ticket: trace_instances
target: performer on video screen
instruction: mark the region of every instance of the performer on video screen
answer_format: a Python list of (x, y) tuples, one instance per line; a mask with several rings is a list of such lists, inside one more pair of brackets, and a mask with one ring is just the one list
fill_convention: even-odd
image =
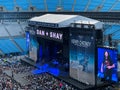
[(115, 65), (110, 58), (109, 52), (107, 51), (105, 51), (104, 55), (104, 59), (101, 65), (101, 72), (104, 73), (104, 79), (106, 80), (110, 80), (111, 82), (112, 78), (112, 72), (114, 67), (115, 69)]

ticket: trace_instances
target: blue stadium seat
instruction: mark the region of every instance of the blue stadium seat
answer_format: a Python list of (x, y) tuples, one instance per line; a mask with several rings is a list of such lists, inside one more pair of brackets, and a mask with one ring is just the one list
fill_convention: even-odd
[(20, 36), (21, 34), (21, 32), (23, 32), (18, 23), (16, 22), (11, 22), (11, 24), (6, 25), (6, 27), (8, 31), (11, 35), (12, 36)]
[(45, 10), (45, 5), (44, 0), (30, 0), (32, 6), (33, 6), (38, 10)]
[(102, 2), (102, 0), (91, 0), (90, 4), (89, 4), (87, 12), (88, 11), (96, 11), (99, 6)]
[(0, 49), (4, 54), (11, 53), (20, 52), (20, 51), (10, 39), (6, 38), (7, 39), (0, 39)]
[(26, 40), (25, 38), (21, 37), (20, 38), (16, 38), (14, 39), (17, 44), (22, 48), (22, 51), (23, 49), (25, 53), (27, 51)]
[(14, 9), (14, 0), (0, 0), (0, 6), (1, 6), (5, 7), (7, 11), (13, 11)]
[(76, 5), (75, 3), (74, 11), (84, 11), (89, 0), (76, 0)]
[(120, 25), (112, 25), (104, 31), (104, 35), (107, 35), (112, 34), (119, 30), (120, 29)]
[(67, 0), (62, 3), (63, 9), (65, 11), (72, 11), (73, 3), (74, 5), (74, 0), (69, 0), (69, 3)]
[(116, 0), (105, 0), (104, 4), (101, 6), (103, 6), (100, 11), (103, 12), (108, 12), (111, 8), (113, 4), (114, 4)]
[(20, 7), (20, 9), (21, 7), (23, 11), (24, 11), (28, 10), (29, 4), (28, 0), (16, 0), (16, 5)]
[(112, 39), (116, 40), (120, 40), (120, 29), (112, 35)]
[[(104, 27), (107, 27), (104, 32), (103, 34), (106, 36), (108, 36), (110, 33), (112, 36), (112, 42), (114, 40), (115, 41), (116, 40), (120, 40), (120, 25), (106, 25), (108, 24), (104, 25)], [(104, 46), (105, 45), (109, 46), (109, 40), (108, 39), (104, 42)], [(113, 46), (114, 44), (116, 46), (114, 42), (113, 42)], [(109, 26), (109, 27), (108, 28), (108, 26)]]
[(57, 7), (58, 5), (59, 7), (59, 3), (58, 0), (46, 0), (47, 6), (49, 12), (56, 11)]
[(23, 11), (28, 11), (29, 7), (32, 6), (36, 8), (36, 10), (41, 10), (43, 11), (48, 9), (48, 11), (52, 12), (56, 11), (57, 7), (62, 7), (64, 11), (72, 11), (73, 8), (75, 12), (76, 11), (82, 11), (80, 12), (89, 11), (96, 11), (105, 12), (112, 11), (116, 11), (120, 10), (120, 1), (112, 0), (68, 0), (70, 1), (65, 0), (61, 0), (61, 2), (58, 0), (46, 0), (46, 3), (45, 0), (0, 0), (0, 6), (5, 7), (6, 10), (9, 11), (14, 11), (14, 7), (16, 6), (20, 7)]
[(120, 2), (119, 2), (113, 7), (112, 11), (116, 11), (120, 10)]
[(0, 24), (0, 37), (8, 37), (9, 35), (2, 24)]

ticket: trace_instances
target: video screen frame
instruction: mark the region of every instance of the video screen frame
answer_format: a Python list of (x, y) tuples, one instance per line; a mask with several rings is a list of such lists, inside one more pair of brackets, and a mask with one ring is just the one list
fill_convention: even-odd
[[(118, 81), (117, 66), (118, 68), (117, 64), (118, 56), (118, 50), (116, 48), (112, 47), (110, 47), (98, 46), (97, 49), (97, 56), (96, 54), (97, 58), (96, 56), (97, 60), (97, 70), (96, 68), (97, 72), (97, 81), (101, 80), (99, 81), (103, 83), (105, 83), (103, 82), (112, 83), (117, 83)], [(109, 57), (110, 60), (108, 60)]]

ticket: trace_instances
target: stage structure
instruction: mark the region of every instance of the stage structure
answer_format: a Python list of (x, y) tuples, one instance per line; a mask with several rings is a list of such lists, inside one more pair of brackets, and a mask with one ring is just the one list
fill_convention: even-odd
[(96, 49), (97, 45), (102, 45), (102, 23), (98, 21), (91, 19), (85, 18), (81, 18), (81, 20), (79, 20), (71, 24), (73, 26), (70, 29), (70, 41), (69, 45), (70, 47), (69, 52), (70, 52), (69, 54), (70, 58), (69, 56), (70, 70), (70, 76), (79, 81), (83, 83), (85, 83), (89, 85), (89, 84), (91, 85), (95, 85), (96, 83), (96, 67), (95, 69), (96, 65)]
[(97, 73), (97, 68), (96, 48), (98, 45), (102, 45), (102, 41), (103, 35), (102, 36), (103, 23), (99, 21), (82, 16), (78, 15), (72, 15), (54, 14), (47, 14), (40, 16), (31, 18), (28, 22), (28, 26), (30, 34), (36, 37), (39, 44), (39, 48), (37, 48), (38, 54), (37, 52), (38, 58), (37, 62), (42, 64), (46, 63), (52, 66), (53, 67), (54, 66), (60, 69), (60, 72), (63, 71), (67, 72), (71, 78), (72, 78), (79, 81), (79, 82), (91, 85), (96, 85)]

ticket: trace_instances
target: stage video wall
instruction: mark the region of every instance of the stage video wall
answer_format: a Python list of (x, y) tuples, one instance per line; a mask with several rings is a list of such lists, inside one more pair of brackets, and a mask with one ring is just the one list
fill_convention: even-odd
[(81, 33), (78, 34), (78, 32), (74, 33), (71, 33), (70, 36), (70, 76), (75, 79), (83, 83), (89, 84), (91, 85), (95, 85), (95, 70), (94, 66), (95, 62), (95, 56), (94, 52), (95, 54), (95, 49), (94, 36), (91, 32), (90, 30), (90, 33), (85, 34)]
[(98, 78), (100, 78), (104, 83), (104, 81), (113, 82), (113, 81), (116, 82), (118, 81), (117, 70), (117, 58), (118, 60), (117, 56), (118, 54), (117, 50), (109, 48), (102, 47), (98, 47), (97, 49), (98, 53), (98, 58), (97, 56), (98, 60)]

